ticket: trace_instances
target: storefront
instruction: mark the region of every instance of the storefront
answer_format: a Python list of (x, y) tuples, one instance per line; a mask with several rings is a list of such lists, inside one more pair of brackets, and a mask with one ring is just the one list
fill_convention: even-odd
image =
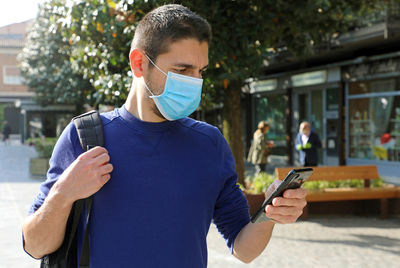
[[(341, 87), (340, 86), (340, 67), (333, 67), (314, 70), (295, 74), (290, 77), (292, 89), (292, 96), (293, 100), (292, 113), (293, 120), (292, 127), (292, 139), (295, 140), (298, 132), (298, 127), (303, 120), (309, 122), (313, 131), (318, 134), (322, 143), (322, 147), (319, 151), (319, 165), (339, 165), (339, 141), (338, 137), (339, 131), (339, 99)], [(295, 160), (294, 165), (298, 164), (298, 154), (295, 150), (292, 155)]]
[[(288, 141), (288, 124), (290, 124), (291, 120), (288, 116), (289, 113), (288, 108), (290, 105), (290, 97), (288, 93), (288, 89), (285, 86), (285, 77), (276, 77), (272, 79), (267, 78), (250, 84), (251, 102), (251, 132), (249, 136), (251, 140), (253, 134), (257, 127), (258, 122), (263, 121), (268, 122), (270, 128), (266, 136), (269, 141), (273, 141), (275, 145), (272, 149), (270, 158), (276, 163), (284, 165), (289, 161), (289, 149), (290, 144)], [(251, 145), (249, 141), (247, 145)]]
[(379, 174), (387, 181), (400, 184), (400, 52), (397, 52), (333, 63), (323, 66), (284, 73), (277, 73), (257, 82), (253, 82), (250, 87), (251, 99), (251, 131), (254, 131), (257, 123), (262, 120), (268, 121), (272, 127), (266, 137), (274, 141), (277, 146), (273, 151), (273, 156), (279, 156), (283, 160), (277, 164), (297, 165), (297, 153), (294, 149), (293, 143), (298, 132), (298, 126), (303, 121), (309, 121), (313, 130), (319, 135), (323, 145), (320, 151), (320, 165), (378, 165)]
[(25, 142), (25, 139), (45, 136), (46, 137), (58, 137), (74, 115), (76, 114), (76, 109), (75, 105), (49, 105), (45, 107), (40, 106), (31, 99), (27, 99), (25, 100), (17, 100), (14, 105), (20, 110), (19, 119), (21, 142)]
[(379, 174), (393, 180), (399, 182), (400, 166), (400, 64), (400, 58), (394, 58), (389, 55), (379, 57), (374, 61), (348, 66), (343, 69), (343, 79), (346, 83), (346, 107), (348, 107), (346, 115), (346, 156), (348, 165), (372, 164), (376, 164), (379, 170)]
[(323, 144), (323, 146), (319, 152), (320, 155), (319, 160), (321, 165), (338, 165), (339, 163), (339, 98), (341, 95), (341, 76), (339, 67), (332, 67), (323, 69), (309, 70), (298, 73), (289, 73), (277, 74), (276, 76), (251, 83), (250, 88), (250, 92), (252, 95), (252, 107), (251, 111), (252, 117), (252, 130), (254, 131), (258, 122), (262, 120), (266, 121), (271, 125), (270, 130), (267, 134), (267, 139), (274, 141), (275, 146), (272, 151), (272, 157), (280, 157), (278, 164), (298, 165), (298, 153), (294, 149), (294, 142), (298, 132), (298, 127), (302, 121), (307, 121), (311, 123), (312, 128), (319, 136)]

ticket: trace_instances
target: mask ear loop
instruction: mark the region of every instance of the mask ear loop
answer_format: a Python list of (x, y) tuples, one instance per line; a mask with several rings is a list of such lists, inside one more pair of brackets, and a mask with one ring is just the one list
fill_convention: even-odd
[(168, 75), (156, 65), (146, 53), (144, 53), (144, 54), (151, 63), (161, 72), (166, 76)]
[(145, 81), (144, 84), (146, 88), (151, 95), (152, 96), (148, 96), (151, 98), (156, 97), (149, 88), (146, 83)]
[[(167, 76), (167, 74), (158, 67), (145, 52), (144, 54), (151, 63), (161, 72), (165, 75)], [(145, 81), (144, 84), (146, 88), (149, 92), (151, 94), (150, 98), (152, 98), (156, 97), (149, 88), (146, 83)]]

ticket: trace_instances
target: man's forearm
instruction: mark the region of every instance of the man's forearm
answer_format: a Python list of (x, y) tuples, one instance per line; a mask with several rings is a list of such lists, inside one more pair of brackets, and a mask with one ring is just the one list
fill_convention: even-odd
[(267, 221), (267, 222), (252, 224), (254, 223), (250, 223), (245, 226), (236, 237), (234, 245), (234, 254), (237, 258), (246, 263), (250, 262), (262, 253), (269, 241), (271, 237), (274, 225), (273, 221)]
[(45, 200), (42, 206), (33, 214), (26, 219), (23, 225), (23, 233), (25, 244), (25, 250), (31, 255), (36, 258), (40, 258), (58, 249), (62, 243), (64, 238), (67, 220), (72, 207), (72, 203), (64, 198), (59, 194), (52, 194), (50, 190), (49, 196)]

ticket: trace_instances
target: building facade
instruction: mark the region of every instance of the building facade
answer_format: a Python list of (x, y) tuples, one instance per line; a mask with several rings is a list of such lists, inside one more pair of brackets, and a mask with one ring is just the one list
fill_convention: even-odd
[(267, 136), (277, 145), (272, 157), (282, 158), (284, 165), (298, 165), (298, 155), (294, 147), (294, 141), (297, 134), (299, 124), (303, 121), (309, 121), (314, 131), (320, 136), (323, 145), (319, 153), (319, 165), (360, 165), (373, 164), (378, 166), (379, 173), (388, 181), (400, 184), (400, 52), (398, 31), (386, 22), (384, 22), (367, 29), (346, 35), (341, 39), (342, 43), (340, 48), (302, 61), (266, 67), (263, 78), (250, 84), (247, 92), (251, 101), (246, 111), (252, 115), (248, 127), (253, 132), (258, 121), (265, 120), (270, 122), (271, 128)]
[(18, 55), (23, 49), (32, 20), (0, 27), (0, 125), (5, 121), (10, 122), (12, 135), (23, 142), (28, 138), (41, 136), (54, 137), (60, 134), (60, 132), (69, 121), (75, 112), (75, 106), (71, 105), (50, 105), (46, 107), (42, 107), (36, 104), (34, 100), (34, 92), (30, 91), (24, 84), (24, 80), (19, 71)]

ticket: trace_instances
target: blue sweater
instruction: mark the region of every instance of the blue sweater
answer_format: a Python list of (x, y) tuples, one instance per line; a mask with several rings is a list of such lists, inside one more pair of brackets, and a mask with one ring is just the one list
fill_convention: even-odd
[[(249, 222), (248, 205), (244, 196), (236, 184), (237, 178), (232, 155), (227, 143), (217, 128), (189, 118), (159, 123), (151, 123), (138, 120), (123, 107), (102, 115), (105, 139), (105, 147), (108, 151), (114, 168), (110, 180), (94, 196), (90, 225), (90, 241), (91, 267), (175, 267), (207, 267), (207, 251), (206, 238), (211, 221), (214, 222), (232, 252), (234, 240), (241, 229)], [(46, 181), (41, 185), (41, 189), (32, 206), (31, 213), (38, 209), (54, 183), (62, 173), (82, 152), (74, 125), (70, 124), (59, 138), (51, 159)], [(82, 236), (82, 223), (77, 234)], [(82, 241), (78, 241), (79, 251)]]

